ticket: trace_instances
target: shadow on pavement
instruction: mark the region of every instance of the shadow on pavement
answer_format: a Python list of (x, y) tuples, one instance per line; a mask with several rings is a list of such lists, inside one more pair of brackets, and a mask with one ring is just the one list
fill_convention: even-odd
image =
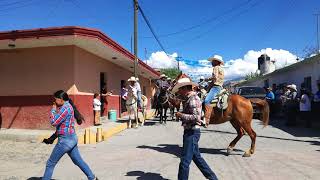
[[(31, 177), (26, 180), (41, 180), (43, 178), (41, 177)], [(52, 179), (50, 180), (54, 180), (56, 179)]]
[[(268, 136), (257, 135), (257, 138), (261, 138), (274, 139), (287, 141), (304, 142), (309, 143), (312, 145), (320, 146), (320, 140), (316, 140), (312, 141), (308, 140), (302, 140), (290, 138), (284, 138)], [(291, 128), (285, 127), (289, 129), (287, 129), (289, 132), (286, 131), (288, 134), (294, 135), (290, 133), (291, 131), (296, 133), (300, 131), (300, 135), (304, 134), (303, 135), (302, 137), (314, 137), (315, 134), (320, 134), (317, 132), (310, 132), (311, 130), (304, 128)], [(219, 133), (230, 134), (234, 134), (236, 135), (237, 133), (230, 132), (228, 131), (212, 130), (208, 129), (201, 130), (202, 133), (208, 133), (212, 132)], [(319, 137), (316, 138), (319, 139)], [(280, 127), (279, 129), (281, 129)], [(306, 131), (308, 132), (305, 132)]]
[(137, 176), (137, 180), (170, 180), (168, 179), (167, 179), (161, 176), (160, 174), (156, 173), (146, 172), (146, 173), (142, 171), (129, 171), (131, 172), (126, 172), (128, 173), (124, 176)]
[[(139, 146), (136, 148), (147, 149), (151, 149), (159, 152), (171, 154), (177, 157), (178, 158), (180, 158), (181, 154), (182, 148), (177, 145), (171, 144), (160, 144), (157, 146), (147, 146), (145, 145)], [(199, 149), (201, 153), (212, 154), (218, 154), (226, 156), (228, 156), (228, 154), (226, 151), (226, 149), (215, 149), (203, 148), (199, 148)], [(232, 150), (235, 152), (242, 152), (244, 151), (237, 149)], [(241, 154), (231, 154), (234, 155), (243, 155)]]
[(317, 129), (317, 124), (312, 124), (316, 127), (310, 128), (306, 128), (304, 127), (304, 123), (300, 121), (298, 117), (296, 126), (286, 126), (285, 123), (286, 122), (285, 118), (274, 117), (270, 119), (269, 125), (282, 130), (296, 137), (320, 137), (320, 132), (318, 127)]

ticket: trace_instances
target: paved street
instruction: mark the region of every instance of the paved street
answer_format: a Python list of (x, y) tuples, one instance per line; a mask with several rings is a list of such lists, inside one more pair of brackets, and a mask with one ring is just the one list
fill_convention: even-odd
[[(227, 156), (225, 149), (235, 136), (235, 131), (228, 122), (221, 125), (211, 126), (207, 129), (203, 129), (200, 143), (201, 151), (203, 156), (216, 173), (220, 179), (227, 180), (258, 180), (277, 179), (281, 180), (286, 179), (320, 179), (320, 137), (319, 131), (302, 128), (286, 128), (282, 126), (282, 122), (275, 123), (275, 126), (270, 125), (264, 129), (259, 125), (259, 121), (253, 121), (254, 128), (258, 135), (255, 154), (249, 158), (242, 157), (243, 151), (249, 149), (250, 141), (248, 136), (244, 136), (238, 143), (232, 155)], [(183, 131), (178, 122), (169, 122), (166, 126), (158, 124), (157, 122), (149, 121), (146, 126), (138, 129), (129, 129), (113, 137), (109, 141), (94, 145), (81, 145), (80, 149), (83, 157), (100, 179), (114, 179), (118, 180), (127, 179), (148, 179), (152, 180), (163, 179), (176, 179), (178, 170), (180, 148), (182, 144), (182, 135)], [(0, 144), (0, 179), (26, 179), (34, 177), (40, 177), (44, 171), (45, 163), (54, 146), (34, 143), (2, 141)], [(77, 167), (73, 165), (69, 157), (65, 156), (59, 163), (54, 172), (54, 178), (62, 180), (79, 179), (87, 179)], [(193, 163), (190, 169), (190, 180), (199, 180), (204, 179), (201, 173)]]

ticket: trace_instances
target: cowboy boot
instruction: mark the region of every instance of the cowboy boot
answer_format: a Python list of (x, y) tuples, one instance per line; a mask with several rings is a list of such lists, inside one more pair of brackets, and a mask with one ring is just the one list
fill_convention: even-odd
[(212, 111), (212, 107), (209, 105), (205, 105), (205, 109), (204, 120), (206, 127), (209, 125), (210, 121), (210, 119)]

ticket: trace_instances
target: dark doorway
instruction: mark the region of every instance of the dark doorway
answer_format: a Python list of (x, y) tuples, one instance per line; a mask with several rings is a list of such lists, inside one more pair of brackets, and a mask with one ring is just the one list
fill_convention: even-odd
[(101, 109), (101, 116), (104, 116), (105, 109), (106, 109), (105, 105), (107, 104), (107, 100), (105, 96), (102, 95), (107, 93), (107, 80), (106, 73), (102, 72), (100, 72), (100, 93)]

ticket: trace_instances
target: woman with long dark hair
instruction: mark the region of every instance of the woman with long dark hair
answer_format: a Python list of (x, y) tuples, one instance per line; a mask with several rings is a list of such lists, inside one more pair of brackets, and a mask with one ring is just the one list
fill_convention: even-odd
[(52, 144), (55, 138), (58, 137), (58, 142), (54, 148), (50, 157), (47, 162), (45, 172), (42, 180), (50, 180), (52, 176), (54, 168), (62, 156), (67, 153), (72, 160), (74, 164), (78, 166), (86, 175), (89, 180), (93, 180), (97, 179), (87, 164), (82, 159), (77, 146), (78, 139), (75, 132), (75, 120), (79, 125), (84, 121), (83, 117), (77, 109), (69, 97), (67, 93), (62, 90), (60, 90), (54, 93), (54, 98), (55, 100), (51, 112), (50, 121), (51, 125), (56, 127), (56, 132), (49, 138), (42, 141), (47, 144)]

